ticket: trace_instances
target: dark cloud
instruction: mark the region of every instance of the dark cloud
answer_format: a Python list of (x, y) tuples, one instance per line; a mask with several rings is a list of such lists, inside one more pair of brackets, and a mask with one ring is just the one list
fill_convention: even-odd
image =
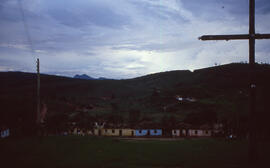
[(256, 12), (260, 13), (261, 14), (269, 14), (270, 12), (270, 1), (268, 0), (257, 0), (256, 3)]
[[(248, 9), (249, 11), (248, 4), (248, 0), (236, 0), (238, 1), (232, 0), (204, 0), (203, 3), (198, 3), (198, 1), (182, 0), (183, 4), (184, 7), (189, 10), (192, 11), (193, 15), (198, 16), (206, 16), (206, 19), (213, 20), (218, 20), (224, 18), (228, 13), (234, 15), (234, 17), (237, 17), (237, 15), (244, 15), (248, 14)], [(212, 13), (211, 17), (207, 17), (209, 13)]]
[(0, 4), (0, 23), (4, 21), (15, 22), (20, 21), (21, 19), (21, 17), (20, 12), (18, 7), (8, 7), (3, 4)]
[[(205, 13), (216, 11), (216, 13), (219, 13), (216, 17), (221, 17), (220, 13), (222, 13), (223, 11), (227, 11), (235, 15), (247, 15), (249, 12), (249, 0), (205, 0), (203, 1), (203, 5), (197, 1), (183, 0), (182, 1), (185, 7), (193, 12), (193, 14), (198, 15)], [(270, 1), (268, 0), (255, 0), (256, 9), (256, 13), (260, 14), (261, 13), (266, 14), (270, 12)]]
[[(188, 20), (181, 15), (180, 15), (179, 11), (168, 9), (168, 7), (164, 6), (162, 1), (159, 2), (161, 3), (153, 4), (152, 4), (148, 2), (132, 1), (132, 4), (136, 6), (143, 15), (144, 17), (145, 15), (145, 19), (149, 18), (150, 19), (155, 19), (168, 20), (173, 19), (174, 21), (183, 22), (188, 22)], [(151, 1), (154, 2), (156, 1)]]
[(48, 14), (55, 18), (58, 22), (68, 26), (74, 27), (76, 28), (84, 26), (88, 26), (93, 24), (99, 26), (114, 28), (120, 28), (125, 25), (128, 24), (129, 19), (127, 16), (121, 15), (114, 11), (108, 7), (99, 5), (100, 4), (94, 3), (90, 3), (83, 6), (78, 6), (81, 4), (76, 4), (76, 2), (66, 4), (66, 2), (62, 0), (62, 4), (58, 4), (58, 6), (53, 6), (52, 8), (48, 8)]

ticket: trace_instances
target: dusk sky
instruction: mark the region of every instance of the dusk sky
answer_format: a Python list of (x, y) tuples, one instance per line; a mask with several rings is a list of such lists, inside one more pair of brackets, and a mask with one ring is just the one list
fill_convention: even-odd
[[(156, 72), (187, 69), (192, 70), (212, 66), (216, 63), (225, 64), (233, 62), (248, 61), (248, 41), (199, 41), (197, 37), (208, 34), (248, 34), (249, 16), (248, 18), (249, 0), (0, 0), (0, 71), (13, 71), (36, 72), (35, 59), (39, 56), (41, 63), (41, 73), (68, 76), (73, 76), (77, 74), (86, 74), (93, 77), (103, 77), (119, 79), (136, 77)], [(256, 6), (256, 33), (270, 33), (270, 0), (255, 0)], [(256, 40), (256, 62), (270, 62), (270, 40)]]

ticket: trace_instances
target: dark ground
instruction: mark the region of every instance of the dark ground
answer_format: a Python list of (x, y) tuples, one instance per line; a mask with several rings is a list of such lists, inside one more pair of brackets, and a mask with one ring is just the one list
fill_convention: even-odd
[[(13, 139), (0, 139), (0, 146), (1, 150), (0, 155), (1, 161), (1, 165), (8, 165), (6, 167), (50, 168), (57, 167), (69, 168), (73, 167), (80, 168), (90, 167), (99, 168), (105, 167), (114, 168), (129, 167), (133, 168), (137, 167), (158, 168), (164, 167), (177, 168), (196, 168), (207, 167), (229, 168), (248, 167), (247, 142), (238, 140), (233, 141), (229, 141), (222, 139), (180, 139), (175, 141), (167, 140), (141, 140), (139, 141), (135, 140), (131, 141), (108, 138), (92, 137), (78, 137), (70, 136), (62, 137), (45, 137), (41, 139), (35, 138)], [(270, 155), (270, 143), (260, 143), (260, 163), (259, 167), (268, 167), (265, 164)]]

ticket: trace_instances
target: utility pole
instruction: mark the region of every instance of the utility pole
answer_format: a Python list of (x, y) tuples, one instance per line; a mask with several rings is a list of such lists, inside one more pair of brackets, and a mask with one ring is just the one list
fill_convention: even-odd
[(199, 37), (200, 40), (227, 40), (225, 41), (232, 40), (249, 40), (249, 73), (250, 81), (249, 85), (250, 89), (249, 102), (249, 107), (250, 111), (249, 116), (249, 138), (248, 136), (249, 144), (249, 160), (251, 164), (257, 163), (258, 155), (256, 131), (256, 126), (257, 122), (256, 117), (256, 91), (255, 70), (255, 39), (270, 39), (270, 34), (256, 34), (255, 31), (255, 0), (249, 0), (249, 34), (229, 35), (208, 35)]
[(37, 117), (36, 122), (39, 126), (40, 122), (40, 65), (39, 58), (37, 58), (37, 63), (36, 61), (37, 65)]

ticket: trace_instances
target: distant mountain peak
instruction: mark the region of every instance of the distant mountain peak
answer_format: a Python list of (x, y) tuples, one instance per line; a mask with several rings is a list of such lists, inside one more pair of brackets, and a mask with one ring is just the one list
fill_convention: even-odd
[(80, 75), (76, 74), (73, 78), (80, 79), (93, 80), (95, 80), (95, 78), (92, 78), (92, 77), (85, 74)]
[(107, 80), (109, 79), (104, 77), (94, 78), (93, 77), (86, 75), (88, 74), (84, 74), (80, 75), (76, 74), (73, 78), (79, 79), (92, 80)]

